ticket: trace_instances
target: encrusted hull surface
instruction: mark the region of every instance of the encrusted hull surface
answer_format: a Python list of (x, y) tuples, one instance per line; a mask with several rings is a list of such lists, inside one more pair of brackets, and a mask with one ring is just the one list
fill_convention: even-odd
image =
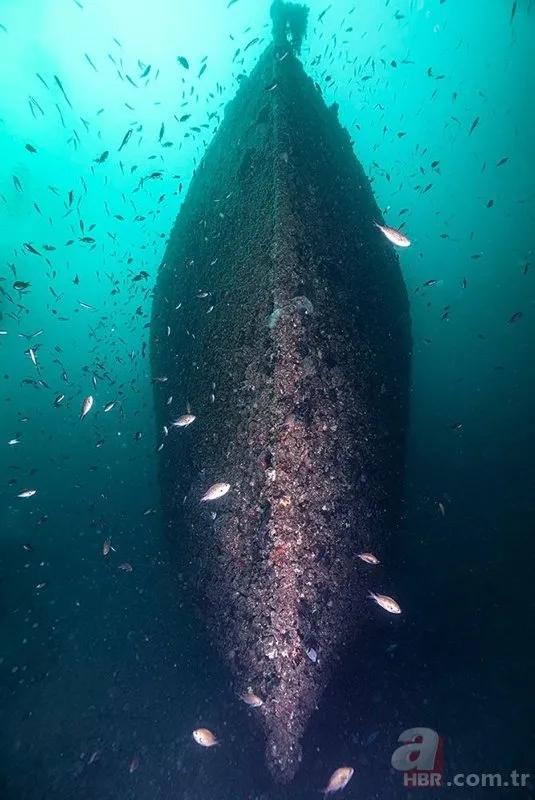
[[(188, 428), (171, 430), (160, 453), (160, 481), (167, 526), (181, 554), (178, 567), (190, 589), (206, 599), (206, 624), (241, 693), (250, 688), (265, 701), (255, 712), (265, 729), (267, 765), (276, 780), (290, 781), (299, 766), (303, 732), (349, 636), (354, 637), (374, 608), (366, 596), (373, 570), (356, 557), (363, 550), (382, 554), (399, 512), (407, 418), (411, 342), (407, 295), (395, 253), (373, 224), (380, 216), (367, 179), (353, 153), (350, 140), (291, 50), (281, 61), (281, 44), (269, 46), (226, 110), (224, 120), (193, 179), (171, 235), (158, 278), (153, 307), (151, 355), (158, 429), (189, 407), (197, 419)], [(200, 503), (204, 491), (218, 480), (231, 483), (230, 493), (214, 503)]]

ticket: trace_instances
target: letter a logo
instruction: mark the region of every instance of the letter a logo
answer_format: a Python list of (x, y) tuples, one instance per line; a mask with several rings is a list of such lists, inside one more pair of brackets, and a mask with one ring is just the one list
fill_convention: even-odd
[(397, 748), (392, 755), (391, 762), (393, 768), (401, 772), (416, 771), (435, 772), (442, 773), (443, 767), (442, 738), (432, 729), (421, 727), (415, 727), (405, 730), (398, 738), (398, 742), (402, 743), (401, 747)]

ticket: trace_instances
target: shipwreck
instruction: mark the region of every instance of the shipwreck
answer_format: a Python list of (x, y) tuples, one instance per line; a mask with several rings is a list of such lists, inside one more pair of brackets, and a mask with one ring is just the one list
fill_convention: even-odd
[[(299, 55), (308, 9), (293, 3), (274, 2), (272, 9), (273, 37), (251, 74), (243, 80), (195, 174), (173, 227), (156, 283), (151, 330), (151, 362), (158, 430), (186, 410), (196, 417), (192, 425), (171, 429), (158, 456), (163, 512), (191, 590), (204, 598), (206, 626), (241, 695), (251, 690), (264, 701), (256, 716), (265, 731), (267, 766), (276, 781), (290, 781), (299, 767), (303, 733), (346, 646), (376, 610), (366, 594), (378, 584), (357, 554), (370, 551), (381, 556), (400, 515), (409, 396), (411, 344), (408, 298), (396, 253), (373, 223), (382, 219), (366, 174), (354, 155), (352, 139), (303, 67)], [(219, 481), (230, 483), (230, 492), (215, 502), (199, 502), (207, 488)]]

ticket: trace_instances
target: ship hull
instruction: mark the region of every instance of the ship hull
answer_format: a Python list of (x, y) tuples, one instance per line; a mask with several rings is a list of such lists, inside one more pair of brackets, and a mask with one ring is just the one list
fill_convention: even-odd
[[(354, 156), (350, 139), (294, 54), (274, 45), (267, 48), (250, 77), (243, 82), (191, 183), (168, 244), (156, 285), (151, 332), (151, 356), (158, 430), (189, 408), (197, 419), (187, 428), (172, 428), (159, 454), (159, 475), (165, 519), (187, 589), (203, 600), (204, 617), (213, 641), (232, 674), (238, 694), (250, 689), (265, 702), (253, 711), (266, 732), (266, 762), (275, 780), (290, 781), (300, 764), (302, 733), (348, 640), (358, 635), (374, 608), (366, 594), (377, 586), (372, 569), (358, 558), (360, 552), (384, 553), (400, 512), (408, 405), (411, 342), (407, 295), (395, 252), (373, 223), (382, 219), (363, 169)], [(206, 489), (219, 480), (231, 484), (230, 492), (215, 502), (199, 502)]]

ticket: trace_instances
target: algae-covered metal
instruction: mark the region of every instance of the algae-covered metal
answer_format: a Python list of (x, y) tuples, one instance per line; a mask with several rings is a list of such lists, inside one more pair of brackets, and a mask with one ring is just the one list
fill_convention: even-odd
[[(262, 698), (253, 715), (265, 726), (267, 763), (276, 780), (289, 781), (299, 766), (304, 729), (349, 638), (355, 636), (374, 608), (367, 596), (374, 568), (364, 564), (358, 554), (372, 552), (381, 556), (398, 515), (402, 483), (409, 385), (410, 336), (407, 294), (394, 250), (373, 223), (381, 217), (365, 173), (353, 154), (351, 139), (297, 59), (305, 13), (293, 4), (276, 3), (273, 9), (274, 39), (226, 109), (224, 119), (195, 174), (173, 230), (158, 277), (153, 306), (151, 358), (154, 380), (154, 394), (159, 429), (176, 414), (194, 414), (194, 425), (171, 429), (158, 458), (165, 519), (188, 570), (189, 589), (206, 597), (206, 625), (234, 678), (236, 692)], [(199, 502), (216, 483), (230, 483), (229, 490), (213, 502)], [(170, 394), (174, 399), (171, 413), (165, 401)]]

